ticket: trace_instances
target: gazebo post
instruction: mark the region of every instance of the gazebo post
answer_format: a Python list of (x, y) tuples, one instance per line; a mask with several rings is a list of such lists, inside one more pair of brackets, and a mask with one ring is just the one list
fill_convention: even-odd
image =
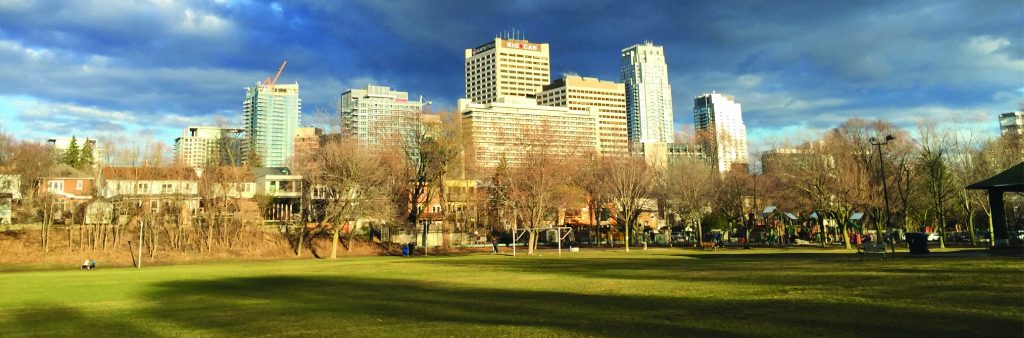
[(991, 234), (992, 246), (1008, 246), (1009, 242), (1008, 238), (1004, 206), (1004, 191), (1000, 189), (988, 189), (988, 197), (991, 208), (993, 229)]

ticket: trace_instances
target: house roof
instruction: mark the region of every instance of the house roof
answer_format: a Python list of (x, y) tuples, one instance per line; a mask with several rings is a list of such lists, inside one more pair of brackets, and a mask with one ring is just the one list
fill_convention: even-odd
[(92, 176), (82, 171), (72, 167), (65, 164), (59, 164), (49, 169), (48, 173), (45, 178), (70, 178), (91, 179)]
[(1006, 170), (987, 179), (967, 186), (966, 189), (987, 190), (996, 190), (1014, 192), (1024, 192), (1024, 161)]
[(235, 167), (221, 166), (204, 169), (204, 173), (203, 174), (204, 178), (212, 178), (217, 180), (221, 180), (236, 181), (234, 180), (250, 181), (254, 180), (256, 176), (250, 168), (239, 166)]
[(294, 173), (288, 168), (286, 167), (256, 167), (251, 169), (254, 176), (259, 177), (273, 175), (298, 175)]
[(102, 167), (101, 172), (103, 178), (109, 180), (197, 180), (197, 175), (193, 169), (186, 167)]

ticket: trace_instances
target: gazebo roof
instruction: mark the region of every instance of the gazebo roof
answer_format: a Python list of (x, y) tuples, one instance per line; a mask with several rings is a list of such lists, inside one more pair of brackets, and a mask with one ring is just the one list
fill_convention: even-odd
[(1024, 161), (1002, 172), (987, 179), (968, 185), (966, 189), (991, 190), (997, 190), (1007, 192), (1024, 192)]

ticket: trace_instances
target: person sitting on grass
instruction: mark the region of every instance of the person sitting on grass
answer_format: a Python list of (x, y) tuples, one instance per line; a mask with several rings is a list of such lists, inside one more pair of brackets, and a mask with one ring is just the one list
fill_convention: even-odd
[(96, 261), (95, 259), (91, 259), (89, 266), (90, 271), (91, 270), (96, 268)]
[(83, 263), (80, 269), (83, 270), (87, 270), (89, 267), (89, 261), (87, 258)]

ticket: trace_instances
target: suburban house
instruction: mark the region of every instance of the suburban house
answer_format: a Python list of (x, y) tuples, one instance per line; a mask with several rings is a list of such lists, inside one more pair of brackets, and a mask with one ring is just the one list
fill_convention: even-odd
[(37, 196), (52, 196), (57, 206), (57, 210), (63, 211), (68, 210), (72, 210), (79, 205), (86, 203), (92, 199), (93, 185), (94, 180), (92, 176), (65, 164), (60, 164), (50, 169), (44, 177), (40, 178), (37, 187)]
[(207, 169), (201, 171), (200, 180), (200, 193), (205, 198), (252, 199), (256, 193), (256, 177), (253, 171), (246, 167), (225, 167), (214, 167)]
[(14, 201), (21, 200), (20, 183), (20, 175), (6, 174), (0, 174), (0, 224), (12, 224), (12, 214)]
[(268, 221), (287, 221), (299, 213), (303, 191), (303, 176), (292, 173), (290, 169), (283, 167), (269, 167), (265, 168), (252, 168), (252, 172), (255, 177), (255, 195), (267, 199), (264, 203), (270, 203), (265, 210), (264, 218)]
[(176, 205), (182, 206), (193, 212), (198, 210), (199, 204), (198, 188), (199, 184), (197, 174), (193, 169), (186, 167), (159, 168), (153, 167), (103, 167), (99, 177), (98, 186), (100, 194), (103, 198), (115, 201), (131, 201), (145, 212), (159, 213), (166, 208)]

